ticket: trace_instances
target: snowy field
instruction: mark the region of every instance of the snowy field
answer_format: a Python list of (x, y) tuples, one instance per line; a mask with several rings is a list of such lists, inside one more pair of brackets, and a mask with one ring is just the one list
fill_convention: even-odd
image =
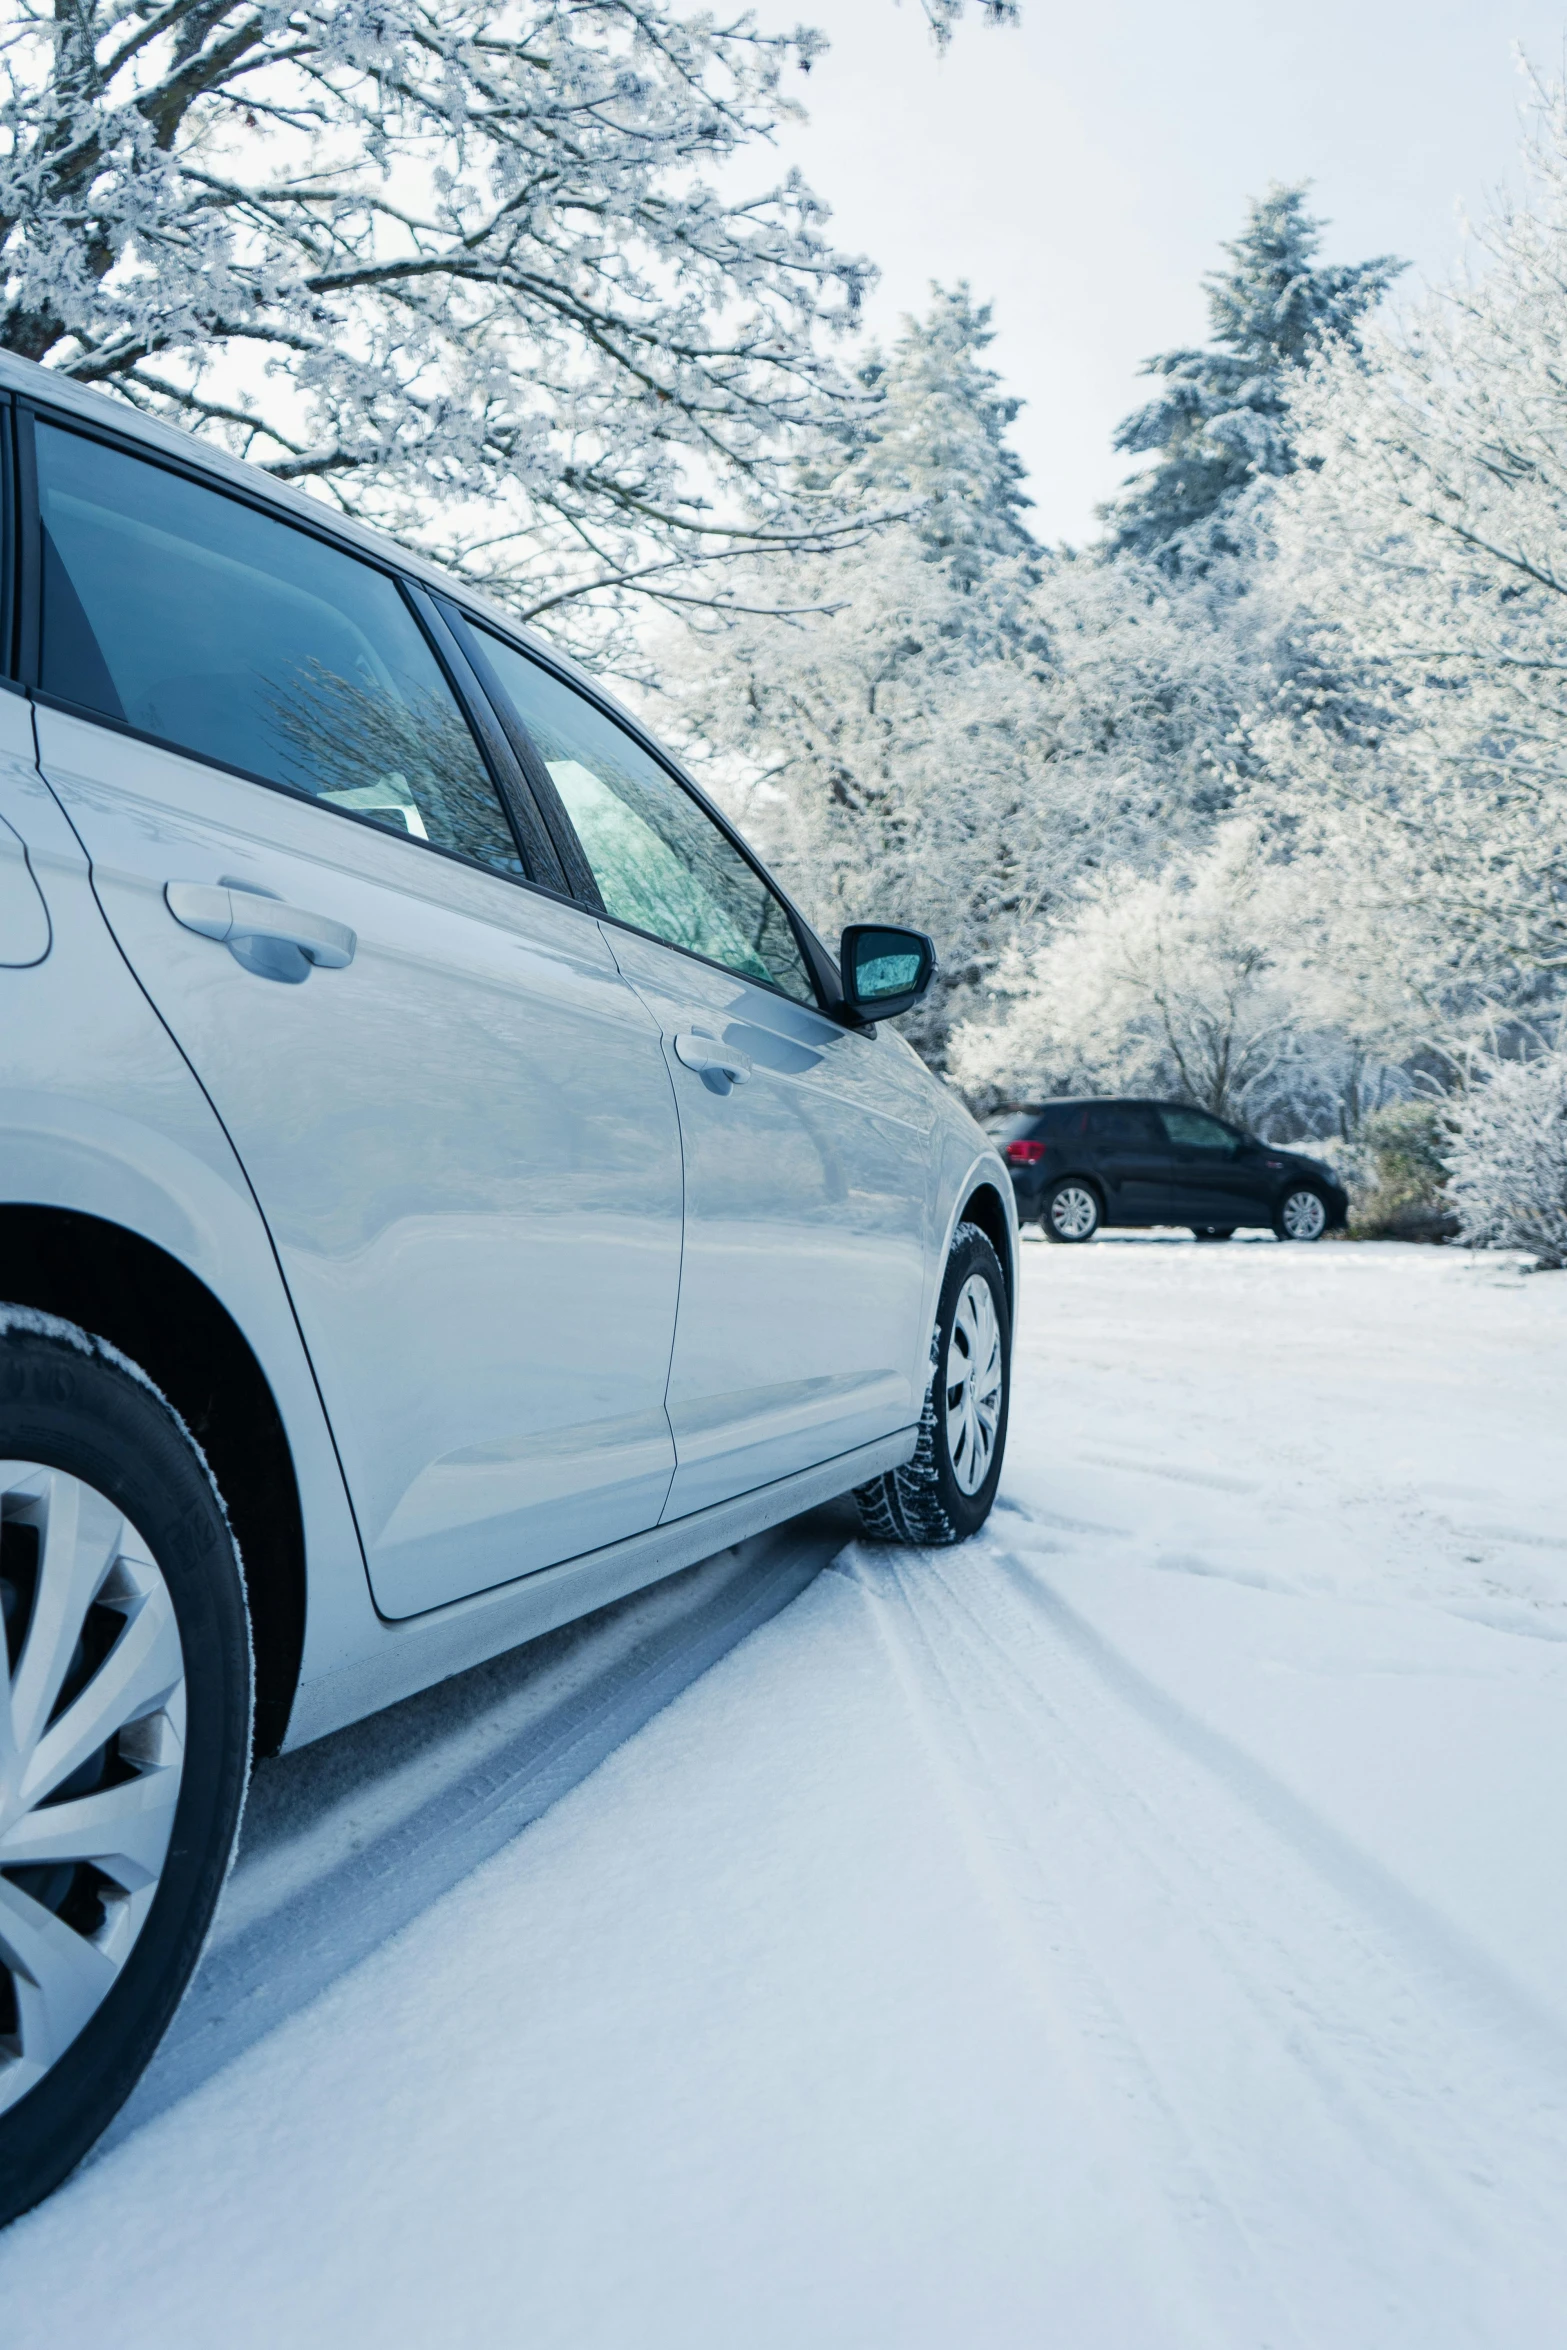
[[(890, 1553), (854, 1545), (502, 1849), (377, 1941), (373, 1907), (344, 1897), (313, 1935), (370, 1916), (368, 1955), (118, 2142), (0, 2244), (6, 2350), (513, 2343), (554, 2350), (1372, 2350), (1557, 2350), (1567, 2329), (1567, 1276), (1529, 1277), (1508, 1261), (1392, 1246), (1205, 1248), (1152, 1236), (1068, 1251), (1027, 1244), (1016, 1403), (1003, 1501), (984, 1537), (956, 1554)], [(335, 1746), (368, 1833), (409, 1812), (411, 1760), (373, 1725)], [(227, 1927), (304, 1865), (264, 1773), (251, 1852), (235, 1878)], [(517, 1691), (501, 1671), (462, 1734), (477, 1752), (504, 1739)], [(275, 1784), (306, 1785), (304, 1755)]]

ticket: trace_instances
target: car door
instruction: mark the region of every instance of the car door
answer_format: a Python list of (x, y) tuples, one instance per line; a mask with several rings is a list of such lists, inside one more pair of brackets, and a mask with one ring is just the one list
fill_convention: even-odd
[(895, 1038), (848, 1029), (824, 1012), (794, 925), (782, 901), (707, 809), (616, 720), (519, 649), (489, 638), (481, 649), (559, 800), (605, 912), (605, 931), (621, 969), (659, 1023), (678, 1100), (685, 1165), (685, 1242), (668, 1403), (678, 1462), (665, 1517), (681, 1516), (891, 1433), (918, 1418), (927, 1374), (922, 1358), (926, 1273), (932, 1247), (934, 1105), (922, 1073)]
[(1163, 1107), (1158, 1114), (1178, 1170), (1178, 1190), (1183, 1206), (1179, 1220), (1219, 1229), (1268, 1220), (1260, 1202), (1261, 1154), (1249, 1155), (1242, 1137), (1225, 1123), (1201, 1109), (1175, 1105)]
[(595, 921), (563, 896), (529, 884), (514, 822), (431, 636), (397, 576), (270, 512), (105, 442), (39, 421), (36, 436), (42, 599), (37, 722), (42, 768), (92, 857), (94, 884), (117, 941), (223, 1118), (267, 1221), (331, 1419), (380, 1608), (404, 1616), (655, 1525), (675, 1466), (663, 1399), (674, 1327), (682, 1220), (679, 1128), (656, 1022), (622, 977)]
[(1144, 1104), (1108, 1101), (1091, 1106), (1088, 1131), (1096, 1168), (1105, 1189), (1107, 1223), (1137, 1226), (1181, 1220), (1174, 1152), (1153, 1108)]

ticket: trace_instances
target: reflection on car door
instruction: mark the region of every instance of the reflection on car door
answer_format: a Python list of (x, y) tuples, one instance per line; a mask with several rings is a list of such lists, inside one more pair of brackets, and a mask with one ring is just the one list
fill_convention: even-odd
[(692, 795), (612, 718), (518, 651), (495, 641), (487, 655), (564, 804), (606, 910), (605, 935), (623, 971), (660, 1024), (679, 1105), (685, 1169), (685, 1232), (679, 1308), (667, 1400), (678, 1460), (665, 1517), (680, 1516), (888, 1434), (918, 1419), (926, 1372), (920, 1356), (933, 1195), (931, 1142), (935, 1111), (921, 1074), (895, 1040), (848, 1030), (824, 1014), (783, 903)]
[[(339, 1445), (379, 1606), (407, 1615), (657, 1523), (675, 1464), (663, 1403), (678, 1283), (681, 1202), (678, 1123), (657, 1028), (584, 911), (522, 885), (516, 835), (445, 677), (394, 580), (324, 541), (126, 454), (41, 427), (38, 436), (45, 544), (42, 686), (58, 705), (37, 711), (42, 764), (92, 857), (95, 886), (120, 945), (223, 1117), (270, 1226)], [(273, 940), (222, 942), (177, 920), (165, 889), (189, 917), (217, 898), (346, 926), (352, 959), (333, 969)]]

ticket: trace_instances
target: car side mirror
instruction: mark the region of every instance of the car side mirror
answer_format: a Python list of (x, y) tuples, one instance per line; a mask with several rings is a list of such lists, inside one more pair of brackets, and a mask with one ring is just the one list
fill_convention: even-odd
[(841, 940), (840, 969), (845, 1002), (862, 1020), (871, 1021), (898, 1016), (914, 1007), (927, 992), (938, 970), (935, 948), (929, 936), (909, 929), (879, 924), (853, 924), (844, 929)]

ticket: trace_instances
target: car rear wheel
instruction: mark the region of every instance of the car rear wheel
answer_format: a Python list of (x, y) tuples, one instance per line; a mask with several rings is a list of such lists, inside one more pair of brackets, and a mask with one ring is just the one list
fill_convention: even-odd
[(942, 1287), (932, 1353), (933, 1373), (925, 1401), (915, 1455), (907, 1465), (858, 1488), (855, 1495), (866, 1530), (877, 1539), (931, 1546), (951, 1545), (975, 1533), (990, 1512), (999, 1480), (1007, 1432), (1010, 1383), (1010, 1326), (1003, 1272), (991, 1242), (978, 1226), (966, 1223), (958, 1227)]
[(1314, 1242), (1320, 1240), (1326, 1230), (1328, 1218), (1327, 1206), (1320, 1193), (1310, 1186), (1297, 1186), (1286, 1195), (1278, 1210), (1274, 1226), (1276, 1237), (1282, 1241), (1297, 1242)]
[(251, 1656), (239, 1563), (222, 1504), (201, 1455), (176, 1414), (121, 1356), (73, 1326), (0, 1305), (0, 2134), (0, 2225), (45, 2196), (87, 2151), (128, 2095), (164, 2033), (199, 1956), (234, 1847), (249, 1767)]
[(1042, 1222), (1047, 1238), (1057, 1243), (1082, 1244), (1092, 1239), (1101, 1221), (1100, 1203), (1091, 1186), (1077, 1179), (1066, 1178), (1053, 1188), (1047, 1200)]

